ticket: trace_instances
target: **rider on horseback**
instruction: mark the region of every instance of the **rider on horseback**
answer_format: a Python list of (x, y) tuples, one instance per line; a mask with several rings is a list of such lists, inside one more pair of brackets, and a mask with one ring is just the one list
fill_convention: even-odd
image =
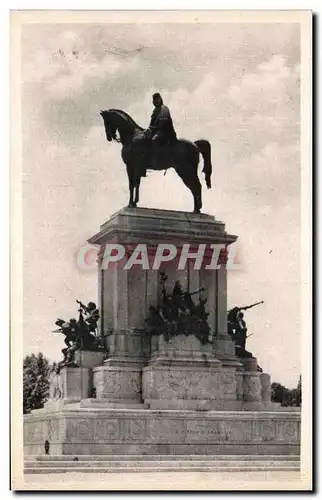
[[(146, 138), (151, 141), (150, 156), (150, 162), (154, 156), (160, 153), (160, 147), (167, 145), (172, 145), (176, 142), (177, 138), (174, 128), (169, 108), (163, 104), (163, 99), (159, 93), (155, 93), (153, 96), (153, 104), (155, 107), (151, 116), (151, 119), (149, 127), (145, 133)], [(145, 176), (145, 172), (143, 172), (143, 176)]]
[(167, 144), (173, 144), (177, 140), (176, 133), (174, 129), (172, 120), (169, 108), (163, 104), (163, 99), (159, 93), (155, 93), (153, 96), (153, 104), (155, 108), (152, 113), (149, 128), (152, 138), (152, 146), (161, 146)]
[[(178, 138), (177, 141), (168, 107), (163, 105), (162, 99), (155, 95), (153, 101), (156, 109), (151, 118), (151, 129), (145, 130), (141, 127), (124, 111), (115, 109), (104, 110), (100, 113), (103, 119), (107, 142), (115, 141), (122, 143), (121, 156), (126, 167), (129, 181), (129, 207), (136, 207), (139, 200), (140, 181), (146, 167), (152, 170), (166, 170), (173, 168), (191, 192), (194, 202), (194, 212), (199, 214), (202, 207), (201, 185), (198, 175), (198, 166), (201, 154), (203, 161), (203, 171), (207, 188), (211, 188), (211, 176), (212, 172), (211, 157), (211, 146), (208, 140), (202, 139), (194, 141)], [(156, 151), (152, 151), (152, 137), (157, 142), (164, 139), (172, 144), (165, 144)]]

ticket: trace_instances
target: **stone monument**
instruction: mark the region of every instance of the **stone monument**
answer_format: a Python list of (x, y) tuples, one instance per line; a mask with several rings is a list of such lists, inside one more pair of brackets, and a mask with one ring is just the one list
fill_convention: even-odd
[[(300, 413), (283, 409), (270, 401), (270, 376), (258, 369), (257, 359), (252, 356), (239, 356), (234, 340), (227, 327), (227, 257), (230, 245), (238, 238), (226, 232), (224, 224), (209, 215), (153, 209), (126, 208), (114, 214), (88, 242), (100, 248), (98, 261), (99, 331), (108, 333), (106, 344), (90, 348), (80, 345), (74, 351), (72, 365), (67, 363), (52, 374), (50, 397), (44, 408), (24, 417), (25, 455), (44, 455), (44, 441), (50, 442), (50, 456), (177, 455), (298, 455), (300, 451)], [(213, 265), (214, 248), (220, 247), (219, 264)]]

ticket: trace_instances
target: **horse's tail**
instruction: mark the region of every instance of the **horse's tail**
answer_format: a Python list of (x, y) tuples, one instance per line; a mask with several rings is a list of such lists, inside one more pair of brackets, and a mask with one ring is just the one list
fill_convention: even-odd
[(200, 151), (204, 161), (203, 173), (205, 174), (205, 179), (207, 187), (209, 190), (211, 187), (211, 176), (212, 172), (211, 155), (211, 144), (206, 140), (198, 140), (194, 142)]

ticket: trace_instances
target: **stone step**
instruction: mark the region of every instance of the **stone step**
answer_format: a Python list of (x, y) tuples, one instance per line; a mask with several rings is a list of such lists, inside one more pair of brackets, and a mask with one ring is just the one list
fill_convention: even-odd
[(76, 456), (79, 461), (131, 461), (135, 462), (140, 461), (175, 461), (198, 461), (202, 460), (211, 461), (229, 461), (233, 460), (240, 461), (296, 461), (300, 462), (300, 455), (41, 455), (43, 456), (33, 455), (25, 456), (25, 462), (36, 460), (40, 462), (69, 461), (73, 461)]
[(157, 461), (149, 461), (145, 460), (138, 463), (131, 461), (115, 461), (111, 460), (103, 461), (77, 461), (61, 461), (45, 462), (33, 461), (26, 463), (26, 466), (36, 468), (68, 467), (72, 468), (77, 467), (128, 467), (140, 465), (138, 466), (143, 467), (183, 467), (187, 466), (192, 467), (198, 466), (205, 467), (210, 467), (214, 466), (218, 467), (233, 466), (255, 466), (259, 465), (264, 467), (284, 465), (292, 467), (300, 464), (296, 461), (246, 461), (248, 462), (235, 460), (227, 461), (206, 460), (194, 461), (173, 461), (169, 460)]
[(300, 471), (300, 457), (296, 455), (261, 455), (257, 456), (251, 455), (153, 455), (101, 455), (97, 456), (81, 455), (75, 460), (75, 455), (64, 456), (29, 456), (25, 458), (25, 474), (39, 474), (77, 472), (97, 473), (130, 472), (214, 472), (219, 471), (223, 472), (246, 471)]
[(162, 467), (154, 464), (149, 467), (140, 466), (140, 465), (113, 467), (85, 467), (81, 466), (70, 468), (72, 467), (55, 467), (51, 468), (37, 467), (24, 467), (24, 473), (28, 474), (71, 473), (71, 472), (78, 473), (131, 473), (135, 472), (142, 473), (151, 472), (155, 473), (160, 472), (246, 472), (261, 471), (265, 472), (270, 471), (300, 471), (300, 465), (292, 466), (287, 466), (285, 463), (276, 465), (264, 466), (260, 464), (253, 466), (248, 466), (244, 463), (239, 465), (233, 466), (223, 464), (220, 466), (215, 465), (211, 466), (189, 466), (189, 464), (185, 464), (184, 466), (178, 466), (176, 465), (171, 467), (167, 466)]

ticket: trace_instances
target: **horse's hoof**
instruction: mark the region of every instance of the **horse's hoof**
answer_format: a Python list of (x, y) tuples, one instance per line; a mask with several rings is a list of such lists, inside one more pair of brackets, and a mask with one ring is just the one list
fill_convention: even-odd
[(194, 210), (193, 213), (195, 214), (199, 214), (202, 212), (199, 210)]

